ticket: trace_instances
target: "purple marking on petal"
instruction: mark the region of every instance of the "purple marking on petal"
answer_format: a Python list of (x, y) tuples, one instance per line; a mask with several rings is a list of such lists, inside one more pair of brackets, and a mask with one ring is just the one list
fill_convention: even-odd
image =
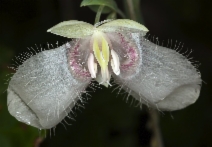
[(120, 33), (118, 33), (119, 36), (121, 40), (121, 44), (126, 47), (127, 47), (126, 50), (128, 58), (126, 62), (121, 64), (121, 66), (120, 66), (122, 70), (128, 70), (135, 65), (135, 64), (138, 59), (138, 54), (135, 48), (130, 45), (126, 40), (124, 36)]
[(77, 40), (74, 46), (73, 51), (70, 47), (69, 50), (70, 52), (68, 53), (69, 59), (70, 68), (76, 76), (80, 77), (81, 78), (90, 78), (91, 76), (89, 72), (84, 66), (84, 69), (81, 62), (80, 64), (80, 60), (82, 59), (78, 58), (80, 59), (76, 58), (81, 56), (81, 55), (79, 51), (80, 44), (79, 43), (80, 40)]

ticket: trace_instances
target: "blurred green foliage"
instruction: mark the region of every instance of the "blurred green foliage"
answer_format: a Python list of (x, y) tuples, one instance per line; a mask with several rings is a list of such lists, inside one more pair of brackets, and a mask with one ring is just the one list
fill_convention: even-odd
[(103, 9), (102, 13), (111, 13), (109, 12), (118, 10), (118, 8), (116, 2), (113, 0), (106, 0), (108, 1), (102, 0), (84, 0), (82, 1), (80, 6), (82, 7), (83, 6), (89, 6), (89, 8), (90, 8), (95, 12), (97, 12), (99, 6), (105, 6), (104, 11)]

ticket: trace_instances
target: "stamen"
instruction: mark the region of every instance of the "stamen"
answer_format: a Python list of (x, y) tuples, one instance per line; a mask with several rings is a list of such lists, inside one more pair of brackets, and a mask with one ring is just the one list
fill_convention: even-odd
[(112, 49), (111, 52), (112, 57), (111, 62), (111, 66), (113, 70), (113, 72), (117, 75), (121, 74), (120, 73), (120, 65), (119, 58), (116, 52)]
[(88, 59), (88, 69), (90, 73), (92, 78), (96, 78), (97, 69), (97, 65), (94, 61), (94, 56), (91, 52)]

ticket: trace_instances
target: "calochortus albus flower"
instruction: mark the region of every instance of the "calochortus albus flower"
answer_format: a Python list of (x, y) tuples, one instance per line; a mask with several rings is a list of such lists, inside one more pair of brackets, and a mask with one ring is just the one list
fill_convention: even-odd
[(94, 26), (85, 22), (73, 20), (60, 23), (47, 31), (68, 38), (73, 38), (73, 40), (57, 48), (49, 50), (43, 51), (28, 59), (20, 66), (10, 81), (8, 89), (8, 108), (10, 113), (20, 121), (41, 129), (48, 129), (54, 127), (64, 119), (72, 109), (78, 100), (82, 100), (81, 94), (85, 92), (85, 89), (94, 78), (98, 83), (107, 87), (111, 85), (110, 80), (113, 76), (114, 83), (118, 84), (131, 95), (142, 104), (144, 104), (156, 109), (169, 111), (181, 109), (195, 102), (199, 96), (201, 85), (201, 78), (195, 67), (185, 57), (174, 50), (159, 46), (152, 43), (144, 37), (149, 30), (142, 25), (134, 21), (125, 19), (116, 19), (118, 20), (105, 21)]

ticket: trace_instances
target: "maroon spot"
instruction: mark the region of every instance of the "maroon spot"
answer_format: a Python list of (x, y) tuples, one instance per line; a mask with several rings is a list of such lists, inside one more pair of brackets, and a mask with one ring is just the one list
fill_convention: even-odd
[(79, 41), (77, 41), (73, 50), (70, 51), (69, 56), (69, 62), (71, 70), (73, 71), (75, 75), (80, 76), (78, 77), (87, 78), (85, 77), (89, 78), (91, 77), (90, 73), (86, 70), (85, 71), (82, 65), (83, 64), (79, 62), (77, 58), (78, 56), (79, 58), (80, 54), (78, 50), (79, 48)]
[(121, 44), (126, 48), (126, 50), (128, 57), (128, 62), (121, 64), (120, 66), (122, 70), (128, 70), (132, 67), (134, 67), (136, 62), (138, 59), (138, 54), (135, 48), (127, 42), (124, 36), (120, 33), (118, 33), (119, 36), (121, 40)]

